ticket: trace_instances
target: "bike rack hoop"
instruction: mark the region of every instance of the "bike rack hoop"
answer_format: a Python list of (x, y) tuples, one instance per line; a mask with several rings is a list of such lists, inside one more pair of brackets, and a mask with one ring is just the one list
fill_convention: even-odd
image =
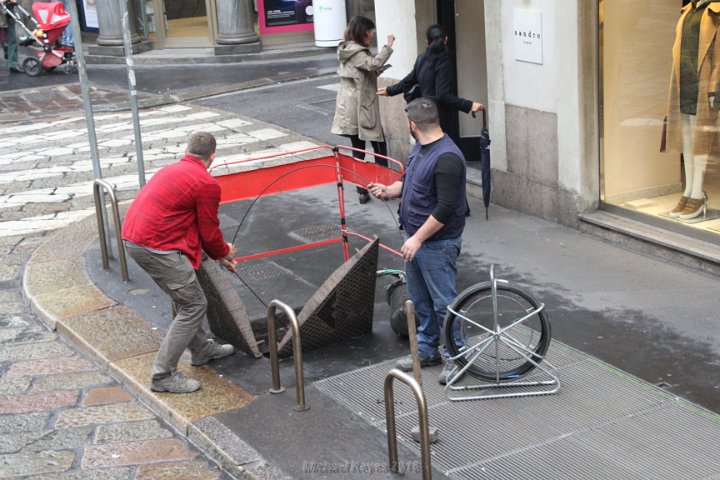
[(427, 403), (421, 386), (414, 378), (398, 369), (393, 368), (387, 375), (384, 384), (384, 397), (389, 458), (389, 464), (391, 471), (398, 473), (399, 469), (397, 449), (397, 443), (393, 385), (395, 379), (399, 380), (410, 387), (417, 401), (420, 433), (421, 456), (423, 475), (423, 480), (431, 480), (430, 435), (429, 431)]
[(93, 183), (93, 191), (100, 243), (103, 266), (105, 270), (109, 269), (109, 254), (107, 246), (107, 240), (104, 225), (101, 203), (104, 199), (101, 199), (100, 188), (102, 188), (110, 197), (118, 249), (118, 253), (123, 281), (127, 282), (129, 278), (127, 263), (124, 247), (121, 236), (122, 224), (120, 216), (117, 198), (115, 191), (115, 186), (101, 179), (95, 179)]
[(304, 380), (300, 334), (298, 321), (293, 309), (286, 304), (278, 300), (272, 300), (268, 306), (267, 319), (268, 343), (272, 374), (272, 388), (268, 391), (273, 394), (282, 392), (286, 390), (281, 385), (279, 371), (279, 365), (275, 323), (276, 317), (276, 311), (279, 307), (287, 315), (291, 325), (296, 387), (297, 404), (293, 409), (296, 411), (305, 411), (311, 407), (305, 405), (304, 384)]

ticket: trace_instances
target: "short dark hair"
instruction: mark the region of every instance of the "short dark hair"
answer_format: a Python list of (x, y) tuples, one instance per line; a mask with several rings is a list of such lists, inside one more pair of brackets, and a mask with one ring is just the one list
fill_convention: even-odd
[(407, 105), (405, 110), (407, 114), (408, 119), (416, 124), (422, 131), (430, 127), (439, 125), (439, 116), (437, 107), (434, 101), (428, 98), (423, 97), (412, 101)]
[(187, 149), (190, 154), (206, 160), (216, 151), (216, 145), (217, 145), (215, 137), (211, 133), (205, 132), (194, 132), (189, 136)]
[(375, 25), (373, 21), (366, 17), (360, 16), (353, 16), (349, 22), (344, 33), (344, 41), (353, 41), (358, 44), (364, 46), (365, 38), (368, 31), (375, 29)]

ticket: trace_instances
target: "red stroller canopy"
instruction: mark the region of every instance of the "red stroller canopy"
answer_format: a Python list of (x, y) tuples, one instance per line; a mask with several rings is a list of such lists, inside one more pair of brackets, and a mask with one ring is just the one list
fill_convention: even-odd
[(59, 2), (53, 3), (35, 3), (32, 5), (32, 9), (40, 28), (47, 31), (53, 29), (66, 27), (71, 21), (71, 17), (64, 9), (63, 3)]

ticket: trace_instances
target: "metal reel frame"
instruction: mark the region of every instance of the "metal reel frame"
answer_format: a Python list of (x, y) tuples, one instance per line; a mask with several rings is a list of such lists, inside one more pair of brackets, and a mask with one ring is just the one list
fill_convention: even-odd
[[(507, 280), (496, 279), (494, 275), (494, 264), (490, 270), (490, 277), (493, 311), (493, 326), (492, 330), (470, 319), (448, 307), (449, 312), (483, 330), (488, 334), (487, 338), (476, 344), (464, 349), (457, 356), (448, 358), (452, 362), (463, 356), (468, 361), (461, 369), (455, 362), (455, 366), (448, 376), (445, 391), (446, 397), (451, 401), (464, 401), (485, 399), (533, 396), (554, 394), (559, 391), (560, 383), (557, 370), (546, 358), (527, 348), (510, 335), (512, 330), (543, 310), (545, 305), (541, 304), (535, 309), (520, 318), (513, 319), (506, 327), (500, 328), (498, 318), (497, 284), (509, 284)], [(457, 385), (476, 359), (485, 352), (488, 347), (501, 344), (509, 348), (536, 367), (528, 373), (537, 369), (542, 372), (541, 379), (526, 381), (521, 380), (527, 373), (511, 380), (501, 380), (499, 366), (496, 361), (496, 381), (478, 384), (464, 385)], [(502, 391), (521, 388), (523, 391), (507, 392)]]

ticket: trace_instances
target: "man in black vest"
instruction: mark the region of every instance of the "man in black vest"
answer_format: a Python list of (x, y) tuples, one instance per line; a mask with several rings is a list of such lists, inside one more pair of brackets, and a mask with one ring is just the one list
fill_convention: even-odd
[[(408, 103), (406, 110), (411, 134), (417, 141), (407, 160), (405, 173), (401, 180), (387, 186), (371, 182), (367, 189), (375, 196), (382, 199), (401, 198), (399, 214), (401, 227), (404, 231), (404, 243), (401, 248), (404, 259), (409, 292), (419, 324), (417, 335), (421, 367), (435, 365), (443, 362), (439, 348), (442, 324), (449, 304), (456, 298), (456, 261), (461, 249), (461, 237), (464, 229), (467, 207), (465, 187), (466, 183), (466, 165), (462, 152), (440, 127), (437, 107), (431, 99), (421, 98)], [(400, 360), (396, 366), (403, 371), (412, 371), (412, 359), (408, 357)], [(445, 384), (451, 367), (448, 361), (439, 378), (440, 384)]]

